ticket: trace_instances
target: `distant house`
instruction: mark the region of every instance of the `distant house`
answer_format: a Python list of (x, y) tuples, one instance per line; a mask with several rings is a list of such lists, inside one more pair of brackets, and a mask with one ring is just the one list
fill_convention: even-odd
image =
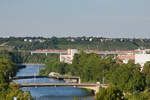
[(33, 40), (31, 39), (29, 39), (29, 42), (33, 42)]
[(45, 40), (43, 40), (39, 39), (40, 44), (41, 43), (45, 42)]
[(60, 76), (60, 74), (55, 72), (51, 72), (50, 71), (49, 76)]
[(93, 38), (90, 38), (89, 40), (90, 42), (93, 41)]
[(84, 41), (84, 38), (80, 39), (83, 41)]
[(68, 38), (67, 41), (75, 42), (74, 41), (76, 40), (73, 38)]
[(32, 39), (28, 39), (26, 38), (25, 37), (24, 42), (33, 42), (33, 40)]
[(28, 40), (29, 39), (24, 39), (24, 42), (27, 42)]
[(75, 40), (76, 39), (71, 39), (71, 42), (74, 42)]

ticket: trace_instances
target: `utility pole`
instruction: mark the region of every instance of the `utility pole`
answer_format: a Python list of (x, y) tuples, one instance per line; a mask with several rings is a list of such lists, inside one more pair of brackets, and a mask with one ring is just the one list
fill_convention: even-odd
[(40, 72), (40, 66), (38, 64), (38, 76)]
[(36, 74), (34, 72), (34, 83), (37, 83), (35, 82), (36, 80)]
[(105, 81), (104, 76), (104, 69), (103, 72), (103, 85), (104, 83), (104, 79)]
[(29, 100), (30, 100), (30, 95), (28, 99)]

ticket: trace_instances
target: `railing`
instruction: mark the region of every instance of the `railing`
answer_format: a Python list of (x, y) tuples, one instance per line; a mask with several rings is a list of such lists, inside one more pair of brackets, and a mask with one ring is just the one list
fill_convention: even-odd
[[(42, 64), (36, 63), (21, 63), (19, 64), (19, 63), (15, 65), (44, 65), (46, 64), (44, 64), (40, 63)], [(37, 67), (38, 67), (39, 66), (37, 66)]]
[(97, 84), (91, 83), (92, 84), (87, 84), (81, 83), (83, 84), (73, 83), (31, 83), (29, 84), (17, 84), (21, 87), (36, 87), (34, 86), (39, 87), (50, 86), (54, 87), (52, 86), (56, 87), (65, 86), (78, 86), (76, 87), (80, 86), (81, 88), (81, 86), (86, 87), (94, 87), (101, 86), (101, 84)]

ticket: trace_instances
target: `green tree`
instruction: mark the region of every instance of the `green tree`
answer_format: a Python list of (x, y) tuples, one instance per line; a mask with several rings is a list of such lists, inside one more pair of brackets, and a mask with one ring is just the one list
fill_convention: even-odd
[(147, 88), (150, 88), (150, 62), (149, 62), (145, 63), (145, 64), (143, 68), (143, 71), (142, 71), (146, 76), (146, 82)]
[(98, 93), (96, 95), (96, 100), (125, 100), (125, 98), (122, 91), (120, 91), (117, 87), (111, 86), (106, 89), (104, 88), (100, 88)]
[(10, 84), (13, 82), (10, 82), (10, 78), (15, 75), (18, 70), (18, 68), (14, 62), (16, 60), (11, 60), (16, 58), (13, 57), (15, 56), (11, 56), (13, 55), (7, 52), (3, 52), (3, 53), (1, 52), (2, 55), (0, 55), (0, 100), (12, 100), (15, 95), (18, 99), (25, 100), (27, 100), (27, 97), (31, 98), (29, 99), (32, 100), (32, 98), (29, 92), (24, 92), (21, 90), (19, 88), (16, 84)]
[(126, 95), (126, 98), (128, 98), (128, 100), (150, 100), (150, 93), (139, 92), (135, 92), (131, 95), (130, 93), (130, 95)]
[(119, 87), (122, 91), (127, 92), (139, 91), (143, 91), (145, 88), (146, 83), (145, 80), (145, 76), (144, 74), (140, 72), (140, 68), (139, 65), (134, 64), (131, 62), (130, 62), (126, 64), (123, 64), (115, 68), (110, 69), (113, 70), (108, 72), (107, 73), (106, 79), (107, 78), (109, 82), (110, 83), (111, 83)]
[(33, 98), (31, 96), (30, 92), (26, 91), (25, 92), (19, 89), (19, 87), (15, 84), (10, 84), (9, 89), (6, 91), (8, 92), (6, 96), (7, 100), (13, 100), (13, 97), (17, 97), (17, 99), (24, 100), (29, 100), (27, 99), (33, 100)]

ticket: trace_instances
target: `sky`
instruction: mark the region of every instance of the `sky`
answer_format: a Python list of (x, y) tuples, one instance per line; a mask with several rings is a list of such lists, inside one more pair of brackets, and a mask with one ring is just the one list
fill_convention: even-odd
[(91, 36), (114, 37), (119, 37), (142, 38), (150, 38), (150, 4), (150, 0), (0, 0), (0, 37), (16, 36), (19, 37), (30, 36), (34, 36), (53, 37), (51, 36), (61, 37), (74, 36), (72, 37), (81, 36)]

